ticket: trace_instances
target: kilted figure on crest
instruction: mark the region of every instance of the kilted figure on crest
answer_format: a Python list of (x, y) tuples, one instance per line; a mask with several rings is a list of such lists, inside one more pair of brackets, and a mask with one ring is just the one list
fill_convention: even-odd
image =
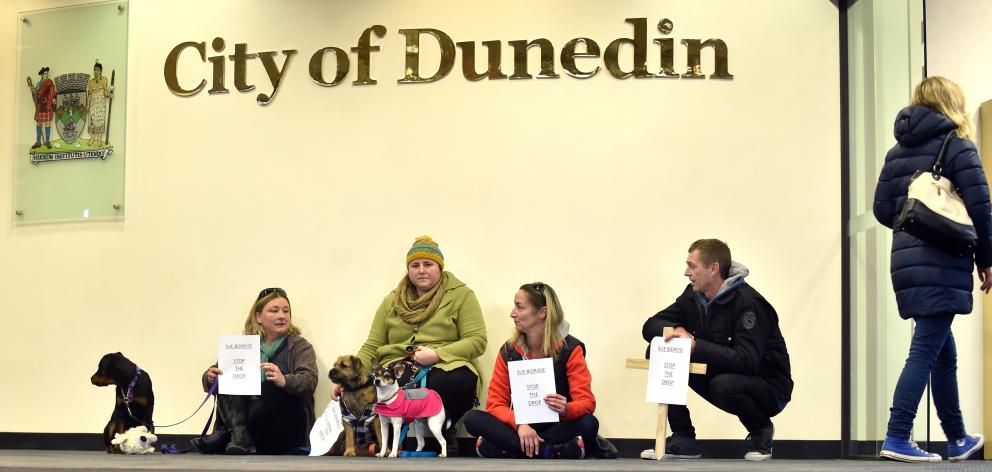
[[(50, 140), (51, 124), (55, 108), (56, 92), (56, 88), (53, 82), (49, 77), (50, 67), (42, 67), (39, 71), (40, 78), (38, 84), (34, 85), (30, 77), (27, 78), (27, 83), (35, 105), (35, 112), (34, 119), (36, 122), (36, 142), (30, 149), (35, 149), (41, 147), (43, 143), (48, 148), (52, 147)], [(42, 128), (44, 125), (44, 141), (42, 141)]]

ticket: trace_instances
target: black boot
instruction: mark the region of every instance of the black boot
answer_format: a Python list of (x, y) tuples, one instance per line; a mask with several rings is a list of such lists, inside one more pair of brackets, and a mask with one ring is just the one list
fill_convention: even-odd
[(457, 429), (453, 427), (442, 433), (444, 438), (446, 442), (446, 449), (447, 457), (460, 457), (460, 450), (458, 442), (457, 433)]
[(223, 452), (230, 441), (230, 431), (218, 431), (209, 435), (195, 438), (191, 440), (192, 447), (203, 454), (218, 454)]
[(256, 451), (252, 440), (250, 436), (247, 432), (247, 428), (243, 428), (243, 432), (236, 430), (233, 432), (231, 440), (225, 448), (224, 453), (228, 455), (239, 455), (254, 454)]
[(224, 449), (224, 453), (235, 455), (255, 453), (255, 449), (254, 444), (247, 427), (248, 421), (246, 409), (246, 403), (243, 397), (223, 395), (218, 395), (218, 416), (231, 431), (230, 440)]

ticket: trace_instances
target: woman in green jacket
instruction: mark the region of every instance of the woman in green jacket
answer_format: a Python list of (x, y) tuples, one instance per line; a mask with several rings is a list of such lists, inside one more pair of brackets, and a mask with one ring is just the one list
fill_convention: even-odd
[(454, 426), (464, 414), (475, 406), (481, 387), (478, 369), (472, 361), (484, 353), (487, 343), (486, 328), (480, 305), (473, 291), (449, 272), (444, 271), (444, 258), (437, 244), (428, 236), (421, 236), (415, 240), (406, 257), (407, 273), (402, 278), (398, 286), (385, 297), (376, 312), (367, 339), (357, 355), (369, 369), (373, 359), (384, 365), (403, 359), (412, 348), (412, 359), (421, 366), (430, 368), (426, 378), (428, 387), (438, 392), (442, 399), (452, 426), (446, 433), (450, 455), (452, 451)]

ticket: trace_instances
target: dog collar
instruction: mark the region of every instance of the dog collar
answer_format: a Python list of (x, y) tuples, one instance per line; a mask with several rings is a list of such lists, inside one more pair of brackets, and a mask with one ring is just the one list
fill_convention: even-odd
[(136, 371), (135, 375), (132, 379), (128, 385), (126, 394), (122, 395), (124, 397), (124, 401), (127, 405), (133, 401), (133, 389), (137, 382), (138, 377), (142, 374), (140, 367), (136, 366)]
[(372, 385), (372, 379), (371, 377), (367, 377), (366, 381), (362, 384), (357, 386), (356, 390), (365, 388)]
[(378, 402), (377, 404), (382, 405), (384, 405), (395, 398), (397, 396), (401, 389), (397, 389), (397, 390), (393, 395), (386, 399)]

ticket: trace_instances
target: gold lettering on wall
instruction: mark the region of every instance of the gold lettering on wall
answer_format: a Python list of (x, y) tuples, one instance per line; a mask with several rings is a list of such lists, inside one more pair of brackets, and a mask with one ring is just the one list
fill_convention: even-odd
[[(648, 66), (649, 45), (646, 18), (627, 18), (623, 21), (633, 28), (632, 34), (614, 39), (603, 50), (594, 39), (579, 36), (564, 43), (558, 56), (562, 70), (570, 77), (584, 79), (593, 77), (604, 67), (616, 79), (625, 80), (631, 78), (706, 79), (701, 62), (703, 49), (712, 49), (714, 61), (710, 79), (734, 79), (729, 70), (729, 47), (723, 39), (681, 39), (685, 54), (685, 73), (676, 72), (677, 52), (674, 37), (653, 38), (650, 43), (658, 46), (658, 69), (654, 73)], [(517, 80), (561, 78), (555, 69), (555, 46), (548, 38), (509, 40), (504, 43), (512, 49), (513, 73), (508, 76), (502, 71), (504, 42), (497, 40), (487, 40), (480, 43), (486, 50), (486, 67), (484, 73), (477, 70), (477, 43), (473, 41), (455, 42), (447, 33), (435, 28), (398, 29), (403, 38), (405, 57), (402, 77), (396, 81), (401, 84), (438, 82), (454, 69), (457, 51), (461, 51), (461, 71), (464, 78), (471, 81), (509, 79)], [(271, 92), (257, 94), (256, 101), (261, 105), (270, 104), (278, 92), (297, 50), (283, 49), (281, 66), (277, 60), (280, 51), (249, 52), (247, 42), (235, 43), (233, 54), (225, 56), (226, 40), (216, 36), (211, 42), (212, 51), (219, 54), (207, 57), (205, 42), (186, 41), (178, 44), (167, 55), (164, 65), (164, 79), (169, 90), (178, 96), (189, 97), (197, 94), (207, 86), (207, 80), (202, 77), (198, 86), (188, 89), (178, 83), (180, 57), (187, 48), (198, 52), (201, 63), (210, 62), (211, 78), (208, 95), (229, 93), (226, 83), (226, 62), (233, 62), (233, 84), (242, 93), (255, 90), (255, 85), (247, 82), (247, 70), (252, 60), (259, 59), (269, 81)], [(344, 82), (351, 71), (351, 58), (345, 49), (333, 46), (319, 48), (309, 59), (308, 71), (313, 82), (324, 87), (334, 87)], [(351, 85), (374, 85), (378, 82), (372, 77), (371, 55), (382, 48), (371, 41), (387, 36), (386, 26), (375, 24), (363, 30), (351, 51), (356, 57), (356, 75)], [(421, 39), (425, 36), (436, 42), (440, 50), (436, 73), (428, 77), (422, 75), (422, 68), (432, 69), (433, 64), (422, 64)], [(675, 25), (669, 18), (662, 18), (657, 24), (657, 30), (663, 37), (671, 34)], [(537, 48), (540, 59), (539, 71), (534, 76), (529, 59), (532, 48)], [(621, 51), (631, 49), (632, 59), (621, 61)], [(333, 80), (325, 66), (332, 58), (334, 66)], [(601, 58), (602, 65), (594, 65), (592, 60)]]
[(379, 38), (383, 37), (387, 31), (385, 27), (381, 25), (374, 25), (364, 30), (360, 38), (356, 47), (351, 48), (351, 51), (357, 53), (358, 57), (358, 76), (352, 85), (373, 85), (377, 83), (376, 80), (372, 79), (370, 73), (370, 52), (381, 50), (379, 46), (371, 46), (371, 34), (375, 34)]
[[(350, 65), (350, 60), (346, 52), (340, 48), (332, 47), (326, 47), (317, 51), (311, 58), (309, 65), (309, 72), (313, 81), (322, 86), (335, 86), (341, 83), (347, 75)], [(336, 67), (336, 71), (334, 80), (330, 82), (325, 82), (323, 71), (323, 61), (326, 53), (331, 51), (335, 52)]]
[(177, 74), (178, 73), (177, 66), (179, 56), (184, 49), (192, 47), (198, 51), (202, 62), (206, 60), (205, 46), (205, 42), (194, 42), (190, 41), (181, 43), (172, 49), (167, 56), (164, 66), (164, 75), (167, 86), (174, 94), (185, 97), (194, 95), (200, 92), (205, 86), (207, 82), (201, 79), (200, 83), (192, 89), (184, 89), (179, 85)]
[[(579, 70), (575, 62), (575, 58), (580, 57), (586, 57), (590, 58), (599, 57), (600, 49), (597, 43), (591, 39), (587, 38), (576, 38), (566, 43), (562, 50), (560, 60), (562, 64), (562, 68), (570, 75), (577, 78), (590, 78), (600, 71), (599, 65), (592, 72), (584, 72)], [(586, 52), (577, 52), (576, 47), (580, 44), (584, 44), (586, 48)]]
[[(634, 26), (634, 38), (619, 38), (611, 42), (607, 47), (604, 56), (604, 60), (607, 70), (615, 77), (621, 79), (625, 79), (632, 76), (638, 78), (648, 78), (653, 76), (647, 70), (646, 60), (647, 56), (647, 49), (646, 18), (629, 18), (624, 20)], [(634, 51), (633, 69), (629, 72), (622, 70), (618, 62), (619, 52), (620, 47), (625, 44), (633, 45)]]
[(467, 80), (476, 81), (484, 78), (495, 79), (504, 79), (508, 77), (501, 70), (502, 54), (502, 50), (500, 41), (497, 40), (493, 41), (485, 41), (482, 43), (487, 49), (487, 62), (488, 68), (486, 72), (481, 74), (476, 72), (475, 67), (476, 60), (475, 51), (475, 42), (460, 42), (456, 44), (462, 51), (462, 65), (463, 75)]
[(507, 41), (514, 50), (514, 73), (508, 78), (513, 79), (529, 79), (534, 78), (527, 72), (528, 54), (527, 52), (530, 47), (537, 46), (540, 48), (541, 67), (537, 78), (542, 79), (555, 79), (561, 77), (554, 72), (554, 48), (551, 42), (543, 37), (529, 42), (523, 40)]
[[(406, 48), (405, 75), (397, 83), (425, 83), (437, 81), (446, 76), (453, 69), (455, 54), (455, 45), (451, 38), (445, 33), (436, 29), (424, 28), (404, 29), (397, 30), (406, 37)], [(433, 76), (426, 79), (420, 76), (420, 34), (427, 34), (434, 37), (438, 41), (441, 51), (441, 56), (438, 70)]]

